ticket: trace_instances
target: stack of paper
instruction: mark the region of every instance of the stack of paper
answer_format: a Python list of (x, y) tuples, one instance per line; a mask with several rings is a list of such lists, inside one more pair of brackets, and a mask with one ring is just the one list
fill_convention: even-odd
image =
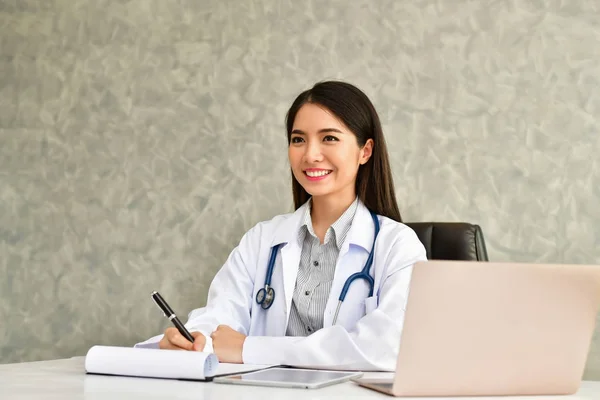
[(275, 365), (259, 365), (219, 363), (216, 354), (191, 351), (180, 351), (108, 346), (93, 346), (88, 352), (85, 359), (85, 368), (87, 373), (94, 374), (117, 375), (126, 376), (197, 380), (212, 380), (213, 377), (259, 370), (269, 368)]

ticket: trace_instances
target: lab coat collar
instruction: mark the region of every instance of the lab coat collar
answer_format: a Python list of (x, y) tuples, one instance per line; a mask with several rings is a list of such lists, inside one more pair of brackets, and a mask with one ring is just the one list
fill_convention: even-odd
[(341, 254), (345, 253), (350, 245), (356, 245), (361, 247), (370, 253), (373, 242), (373, 237), (375, 230), (374, 224), (370, 214), (369, 210), (362, 201), (359, 200), (358, 205), (354, 219), (346, 240), (341, 250)]
[(283, 222), (279, 225), (275, 232), (272, 243), (271, 242), (271, 247), (280, 244), (289, 243), (293, 241), (298, 235), (300, 227), (303, 221), (303, 218), (310, 203), (307, 201), (293, 213), (289, 217), (285, 218)]
[[(359, 246), (367, 251), (371, 251), (374, 232), (374, 225), (369, 211), (362, 201), (359, 200), (356, 212), (349, 232), (344, 244), (342, 246), (341, 253), (345, 253), (350, 244)], [(280, 224), (275, 233), (273, 239), (271, 246), (286, 243), (290, 243), (298, 237), (300, 227), (302, 223), (306, 210), (310, 205), (306, 202)]]

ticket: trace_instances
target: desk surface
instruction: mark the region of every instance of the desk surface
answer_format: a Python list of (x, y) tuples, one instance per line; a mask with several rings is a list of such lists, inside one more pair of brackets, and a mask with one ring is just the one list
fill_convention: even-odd
[[(364, 388), (350, 382), (313, 390), (258, 387), (159, 379), (135, 378), (85, 375), (83, 357), (76, 358), (28, 363), (0, 365), (0, 399), (62, 399), (66, 400), (83, 399), (144, 399), (192, 399), (196, 400), (221, 399), (232, 399), (259, 400), (284, 398), (288, 400), (337, 399), (394, 399), (392, 397)], [(584, 381), (577, 395), (560, 397), (552, 396), (504, 397), (508, 400), (536, 400), (543, 399), (588, 400), (600, 398), (600, 382)], [(468, 400), (499, 399), (490, 397), (475, 397)], [(378, 376), (390, 376), (390, 374), (368, 374)], [(448, 398), (436, 398), (442, 400)]]

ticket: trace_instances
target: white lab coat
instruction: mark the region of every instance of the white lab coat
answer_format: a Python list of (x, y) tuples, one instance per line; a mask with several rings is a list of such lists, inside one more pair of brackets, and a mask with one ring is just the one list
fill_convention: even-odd
[[(346, 241), (340, 250), (330, 294), (325, 311), (323, 328), (306, 337), (285, 337), (302, 249), (298, 234), (307, 203), (291, 214), (277, 216), (269, 221), (259, 223), (246, 233), (211, 283), (206, 307), (191, 312), (186, 327), (191, 331), (199, 331), (208, 337), (222, 323), (248, 336), (245, 341), (242, 355), (244, 363), (257, 364), (270, 364), (369, 371), (391, 371), (395, 369), (413, 263), (426, 259), (425, 249), (412, 229), (387, 217), (379, 216), (380, 225), (371, 272), (375, 282), (373, 296), (368, 298), (368, 286), (364, 280), (357, 280), (352, 284), (340, 309), (336, 325), (331, 326), (343, 285), (350, 275), (362, 270), (370, 252), (374, 233), (374, 225), (369, 211), (360, 201)], [(271, 284), (275, 291), (275, 299), (270, 309), (264, 310), (255, 302), (256, 293), (264, 286), (271, 246), (285, 242), (278, 253)], [(140, 345), (157, 342), (161, 336), (156, 336)]]

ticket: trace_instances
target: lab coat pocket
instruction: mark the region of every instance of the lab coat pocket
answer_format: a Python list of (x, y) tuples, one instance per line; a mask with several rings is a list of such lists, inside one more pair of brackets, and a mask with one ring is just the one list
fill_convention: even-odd
[(365, 302), (366, 314), (368, 314), (375, 310), (377, 308), (378, 304), (378, 296), (374, 295), (376, 296), (373, 296), (366, 298)]
[(339, 315), (338, 319), (338, 323), (345, 327), (348, 330), (353, 330), (357, 323), (365, 314), (366, 308), (364, 300), (358, 303), (342, 305)]

